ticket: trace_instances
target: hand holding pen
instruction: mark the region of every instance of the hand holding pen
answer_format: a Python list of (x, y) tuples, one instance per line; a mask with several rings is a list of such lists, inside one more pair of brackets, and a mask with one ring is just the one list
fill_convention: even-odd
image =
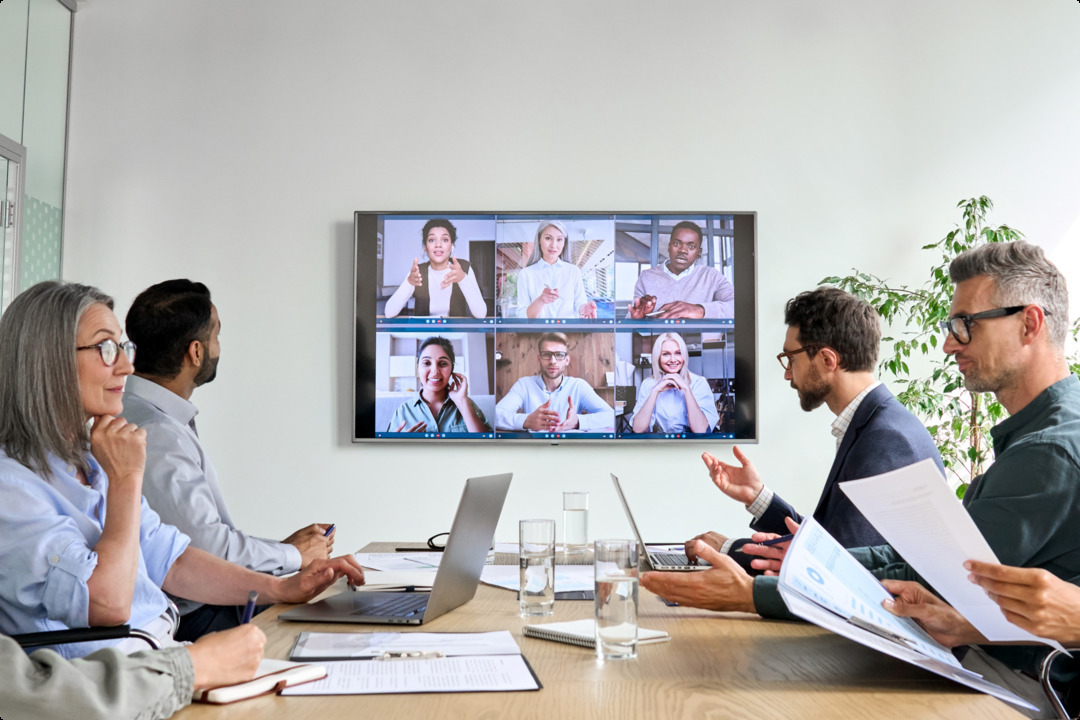
[(753, 542), (741, 546), (742, 553), (759, 556), (750, 562), (752, 568), (764, 571), (764, 575), (778, 575), (788, 546), (799, 526), (792, 518), (784, 518), (791, 535), (779, 536), (774, 533), (754, 533), (751, 538)]
[(293, 545), (301, 554), (301, 569), (305, 568), (315, 560), (324, 560), (330, 558), (333, 550), (335, 524), (321, 524), (315, 523), (299, 530), (283, 540), (284, 543)]
[(253, 590), (249, 594), (247, 603), (242, 617), (241, 624), (248, 624), (252, 619), (258, 597), (258, 593)]

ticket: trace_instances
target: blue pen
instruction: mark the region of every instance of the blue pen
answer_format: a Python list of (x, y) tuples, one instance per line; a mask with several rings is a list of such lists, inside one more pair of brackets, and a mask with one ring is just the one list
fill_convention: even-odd
[(327, 529), (324, 534), (324, 537), (328, 537), (334, 530), (336, 526), (336, 524), (331, 524)]
[(771, 546), (791, 541), (794, 537), (793, 533), (769, 540), (753, 543), (755, 544), (765, 546)]
[(249, 594), (248, 600), (245, 608), (241, 624), (248, 624), (251, 620), (253, 616), (256, 602), (259, 594), (255, 591), (251, 591)]

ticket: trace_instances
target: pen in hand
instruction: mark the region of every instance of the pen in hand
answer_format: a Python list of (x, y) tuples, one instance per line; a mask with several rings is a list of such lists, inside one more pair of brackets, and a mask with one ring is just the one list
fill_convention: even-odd
[(336, 524), (332, 523), (326, 530), (324, 533), (324, 537), (329, 537), (329, 535), (333, 532), (336, 527)]
[(794, 537), (793, 533), (768, 540), (752, 543), (763, 546), (772, 546), (791, 541)]
[(259, 594), (255, 591), (250, 591), (247, 602), (245, 607), (241, 624), (249, 624), (253, 616), (256, 602)]

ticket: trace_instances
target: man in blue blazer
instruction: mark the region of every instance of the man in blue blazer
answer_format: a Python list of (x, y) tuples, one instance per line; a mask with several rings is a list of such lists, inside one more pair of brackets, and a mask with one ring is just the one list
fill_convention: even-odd
[[(782, 352), (777, 356), (785, 372), (784, 377), (798, 393), (803, 411), (810, 411), (825, 403), (836, 416), (831, 428), (838, 450), (813, 516), (844, 547), (875, 546), (886, 542), (838, 487), (844, 481), (874, 476), (930, 457), (943, 470), (940, 454), (923, 424), (898, 402), (889, 390), (874, 378), (881, 333), (877, 313), (868, 303), (842, 290), (825, 287), (802, 293), (787, 302), (785, 313), (787, 332)], [(752, 530), (782, 534), (789, 532), (785, 518), (801, 523), (802, 517), (794, 508), (764, 485), (753, 465), (737, 446), (732, 449), (739, 465), (727, 464), (704, 452), (703, 459), (716, 486), (728, 496), (743, 503), (753, 516)], [(712, 531), (686, 542), (688, 557), (695, 558), (694, 542), (700, 538), (753, 572), (753, 556), (739, 551), (748, 539), (730, 539)]]

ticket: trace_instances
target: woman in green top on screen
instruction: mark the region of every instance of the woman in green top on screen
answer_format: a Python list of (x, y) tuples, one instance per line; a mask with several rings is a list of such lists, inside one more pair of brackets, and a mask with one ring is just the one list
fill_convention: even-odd
[(482, 412), (468, 396), (468, 381), (464, 374), (453, 372), (455, 355), (452, 343), (446, 338), (435, 336), (426, 339), (421, 345), (417, 357), (417, 375), (420, 389), (417, 396), (408, 400), (397, 408), (387, 430), (393, 432), (485, 433), (492, 431)]

